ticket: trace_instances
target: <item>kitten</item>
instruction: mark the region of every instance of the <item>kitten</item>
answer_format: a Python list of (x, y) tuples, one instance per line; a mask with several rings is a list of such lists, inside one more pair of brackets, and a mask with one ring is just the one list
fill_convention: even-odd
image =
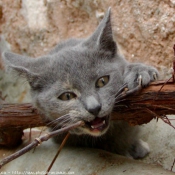
[[(84, 146), (100, 148), (123, 155), (134, 158), (141, 158), (148, 154), (149, 150), (149, 146), (143, 141), (138, 139), (138, 127), (133, 127), (122, 121), (110, 121), (111, 116), (113, 115), (112, 111), (115, 104), (115, 95), (126, 82), (130, 90), (138, 85), (138, 78), (142, 77), (142, 86), (147, 86), (150, 82), (155, 80), (158, 75), (157, 70), (153, 67), (138, 63), (130, 63), (126, 61), (124, 57), (118, 54), (116, 41), (114, 41), (111, 24), (111, 13), (109, 8), (104, 17), (93, 34), (88, 39), (70, 39), (59, 44), (47, 55), (34, 59), (9, 52), (4, 52), (3, 57), (4, 61), (8, 68), (16, 71), (21, 76), (25, 77), (31, 86), (31, 93), (33, 104), (37, 107), (39, 111), (45, 115), (45, 118), (50, 120), (52, 125), (53, 130), (76, 122), (81, 120), (85, 122), (85, 126), (77, 128), (71, 131), (71, 135), (67, 144), (78, 146)], [(57, 141), (61, 141), (64, 137), (64, 134), (57, 137)]]

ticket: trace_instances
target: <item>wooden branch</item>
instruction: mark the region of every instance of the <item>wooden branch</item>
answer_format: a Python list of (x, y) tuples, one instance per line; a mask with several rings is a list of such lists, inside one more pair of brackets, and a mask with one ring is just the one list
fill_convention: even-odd
[(140, 93), (132, 95), (128, 97), (123, 101), (121, 102), (115, 107), (114, 112), (113, 119), (116, 120), (124, 120), (128, 122), (133, 125), (137, 125), (144, 124), (150, 122), (153, 118), (168, 115), (175, 114), (175, 85), (174, 83), (171, 79), (169, 82), (163, 81), (161, 81), (153, 83), (148, 87), (142, 90)]
[[(34, 138), (36, 139), (31, 143), (25, 147), (11, 155), (3, 159), (0, 163), (0, 170), (1, 168), (1, 167), (13, 160), (17, 158), (34, 148), (39, 145), (43, 142), (46, 141), (51, 138), (64, 132), (68, 132), (69, 130), (85, 125), (83, 124), (85, 123), (80, 121), (76, 123), (71, 125), (54, 131), (44, 135), (38, 138)], [(65, 143), (67, 139), (61, 144), (60, 150), (59, 148), (59, 152), (60, 152)], [(68, 134), (67, 138), (69, 136)]]
[[(49, 175), (48, 174), (50, 171), (57, 158), (65, 144), (70, 135), (70, 133), (68, 132), (61, 144), (54, 158), (48, 168), (45, 175)], [(79, 126), (78, 124), (77, 128)], [(81, 125), (81, 124), (80, 123), (80, 125)]]
[[(133, 125), (138, 125), (142, 124), (147, 123), (154, 118), (171, 114), (175, 114), (175, 85), (172, 80), (168, 82), (164, 81), (161, 81), (153, 83), (148, 87), (140, 91), (140, 93), (128, 96), (123, 100), (117, 103), (112, 114), (112, 120), (124, 120), (128, 122)], [(0, 145), (7, 145), (11, 146), (12, 142), (14, 144), (14, 138), (13, 142), (6, 141), (8, 137), (7, 133), (4, 137), (4, 132), (8, 133), (10, 131), (9, 137), (12, 137), (12, 133), (18, 132), (21, 136), (22, 129), (29, 128), (41, 126), (46, 126), (47, 121), (43, 122), (41, 115), (38, 112), (31, 104), (27, 103), (28, 104), (1, 104), (0, 107)]]
[(36, 109), (30, 104), (1, 104), (0, 107), (0, 146), (10, 147), (14, 147), (18, 145), (21, 143), (23, 134), (23, 129), (41, 126), (43, 126), (47, 124), (42, 121), (40, 116)]
[(32, 104), (28, 103), (24, 104), (1, 104), (0, 107), (0, 126), (1, 130), (3, 128), (9, 129), (7, 128), (24, 128), (22, 129), (36, 127), (40, 126), (44, 126), (46, 124), (42, 121), (41, 117), (36, 108), (33, 107)]
[[(165, 81), (160, 81), (158, 82), (152, 83), (149, 87), (142, 89), (138, 94), (134, 94), (127, 97), (122, 101), (117, 104), (114, 109), (113, 115), (113, 119), (118, 120), (125, 120), (131, 122), (133, 118), (136, 125), (145, 123), (144, 118), (147, 118), (146, 110), (150, 110), (155, 112), (156, 114), (160, 115), (175, 114), (175, 85), (171, 80), (165, 84)], [(0, 129), (22, 128), (23, 129), (41, 126), (45, 126), (47, 122), (42, 121), (42, 118), (37, 109), (33, 107), (30, 103), (24, 104), (0, 104)], [(151, 119), (155, 117), (152, 113), (152, 117)]]

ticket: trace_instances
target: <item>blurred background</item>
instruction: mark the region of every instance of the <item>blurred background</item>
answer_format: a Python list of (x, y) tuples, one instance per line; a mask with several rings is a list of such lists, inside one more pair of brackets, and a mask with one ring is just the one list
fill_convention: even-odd
[[(16, 53), (28, 55), (34, 58), (46, 54), (60, 41), (69, 38), (81, 38), (86, 37), (94, 31), (99, 22), (103, 17), (105, 12), (109, 6), (112, 7), (112, 19), (114, 35), (121, 51), (128, 60), (133, 62), (137, 61), (146, 63), (157, 67), (161, 73), (163, 78), (170, 77), (173, 57), (173, 46), (175, 43), (175, 0), (158, 0), (154, 1), (150, 0), (146, 1), (138, 0), (60, 0), (0, 0), (0, 53), (7, 49)], [(10, 75), (4, 75), (2, 61), (0, 61), (0, 89), (5, 97), (7, 94), (6, 101), (9, 102), (25, 102), (30, 101), (30, 97), (28, 93), (28, 87), (27, 83), (18, 80)]]

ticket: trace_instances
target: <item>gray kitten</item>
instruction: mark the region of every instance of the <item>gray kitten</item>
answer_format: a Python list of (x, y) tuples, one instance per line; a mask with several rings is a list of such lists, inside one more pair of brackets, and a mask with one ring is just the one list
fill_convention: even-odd
[[(31, 87), (31, 94), (33, 103), (41, 113), (45, 114), (45, 119), (50, 120), (53, 130), (76, 122), (81, 120), (85, 122), (85, 126), (80, 127), (71, 131), (71, 135), (67, 144), (78, 146), (85, 146), (105, 149), (106, 150), (130, 157), (137, 158), (143, 158), (149, 151), (149, 146), (143, 141), (138, 139), (138, 128), (130, 126), (126, 123), (122, 121), (110, 121), (115, 103), (116, 95), (120, 88), (126, 83), (128, 84), (129, 90), (137, 86), (139, 77), (142, 77), (142, 86), (146, 86), (158, 76), (157, 70), (153, 67), (138, 63), (128, 63), (122, 56), (118, 54), (116, 41), (114, 41), (111, 24), (111, 13), (109, 9), (97, 28), (93, 34), (88, 39), (70, 39), (57, 45), (55, 49), (50, 52), (50, 54), (34, 59), (8, 52), (3, 52), (3, 59), (8, 68), (14, 70), (27, 79)], [(56, 137), (57, 141), (61, 141), (64, 137), (64, 135)]]

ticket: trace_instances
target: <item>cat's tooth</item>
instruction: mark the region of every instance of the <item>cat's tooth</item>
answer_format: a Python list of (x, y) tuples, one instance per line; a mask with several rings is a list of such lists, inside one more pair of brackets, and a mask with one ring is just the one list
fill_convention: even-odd
[(157, 80), (158, 78), (156, 73), (153, 73), (153, 76), (154, 80)]
[(91, 125), (91, 128), (94, 129), (94, 126)]
[(142, 75), (139, 75), (137, 80), (140, 87), (141, 85), (142, 87)]
[(104, 119), (103, 122), (104, 125), (106, 123)]

